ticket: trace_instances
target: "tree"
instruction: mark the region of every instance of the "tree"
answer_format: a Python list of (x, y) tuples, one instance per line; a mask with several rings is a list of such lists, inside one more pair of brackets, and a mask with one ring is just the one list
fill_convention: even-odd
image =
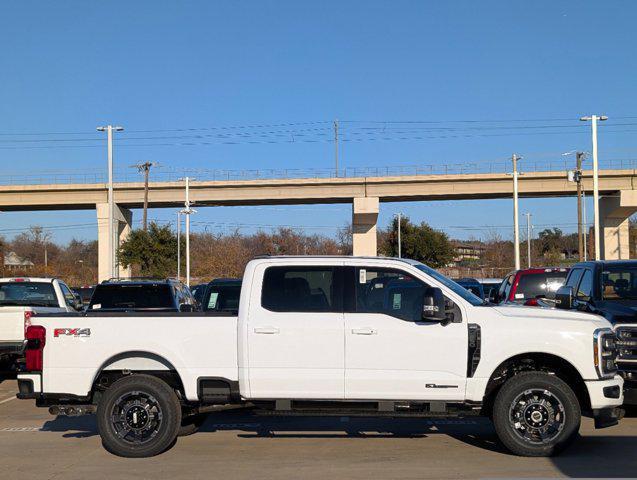
[(126, 268), (131, 267), (141, 275), (160, 278), (165, 278), (175, 274), (177, 263), (177, 238), (168, 225), (159, 227), (155, 222), (151, 222), (148, 231), (141, 229), (134, 230), (122, 244), (118, 252), (118, 259), (121, 265)]
[[(439, 268), (449, 264), (453, 260), (454, 254), (454, 249), (447, 235), (443, 232), (430, 227), (427, 223), (423, 222), (419, 225), (415, 225), (411, 223), (408, 217), (401, 217), (401, 253), (403, 257), (420, 261), (434, 268)], [(388, 235), (380, 237), (384, 239), (380, 249), (385, 255), (392, 256), (397, 256), (398, 252), (398, 223), (397, 219), (393, 219), (389, 227)]]

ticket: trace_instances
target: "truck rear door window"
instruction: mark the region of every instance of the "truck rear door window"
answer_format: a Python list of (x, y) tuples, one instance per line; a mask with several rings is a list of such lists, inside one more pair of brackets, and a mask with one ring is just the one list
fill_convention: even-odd
[(336, 267), (268, 267), (264, 273), (261, 305), (268, 310), (278, 312), (325, 312), (340, 311), (340, 307), (334, 303), (335, 290), (334, 285)]
[(58, 307), (58, 301), (52, 283), (36, 282), (2, 282), (0, 285), (0, 306), (31, 306)]

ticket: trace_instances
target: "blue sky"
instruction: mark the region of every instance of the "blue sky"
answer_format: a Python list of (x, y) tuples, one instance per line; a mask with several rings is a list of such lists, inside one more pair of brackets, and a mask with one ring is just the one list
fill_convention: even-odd
[[(600, 134), (601, 159), (631, 159), (636, 157), (637, 107), (634, 92), (637, 67), (633, 21), (637, 7), (632, 1), (450, 1), (321, 1), (202, 1), (174, 2), (156, 1), (3, 2), (0, 6), (0, 161), (5, 175), (104, 173), (106, 151), (94, 126), (109, 123), (123, 125), (127, 130), (117, 137), (115, 162), (119, 171), (131, 173), (130, 165), (147, 160), (160, 162), (163, 172), (175, 168), (212, 169), (331, 168), (334, 160), (330, 121), (341, 120), (340, 162), (344, 167), (505, 162), (514, 151), (525, 157), (521, 165), (565, 160), (560, 154), (574, 149), (590, 150), (588, 127), (576, 120), (582, 114), (605, 113), (611, 118)], [(380, 222), (383, 227), (398, 210), (460, 238), (484, 237), (494, 230), (510, 237), (511, 205), (510, 200), (382, 204)], [(351, 218), (349, 205), (315, 206), (199, 208), (197, 228), (218, 231), (241, 223), (245, 232), (276, 225), (290, 225), (330, 236)], [(15, 230), (35, 223), (51, 227), (56, 240), (97, 237), (94, 211), (74, 212), (1, 213), (0, 232), (10, 237)], [(575, 229), (575, 199), (523, 199), (520, 212), (530, 211), (538, 228), (554, 224), (569, 232)], [(173, 210), (151, 210), (151, 218), (175, 221)]]

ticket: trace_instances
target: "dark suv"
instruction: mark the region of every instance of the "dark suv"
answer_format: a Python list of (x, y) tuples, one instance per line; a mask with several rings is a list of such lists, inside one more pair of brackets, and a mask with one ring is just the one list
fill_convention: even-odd
[(138, 279), (117, 279), (105, 281), (96, 286), (87, 309), (88, 313), (98, 311), (115, 311), (186, 312), (191, 312), (197, 310), (197, 303), (187, 286), (178, 280), (172, 279), (161, 280), (142, 278)]
[(637, 325), (637, 265), (637, 261), (621, 260), (617, 261), (594, 261), (578, 263), (572, 267), (564, 285), (556, 293), (556, 306), (560, 308), (573, 309), (597, 314), (604, 317), (613, 324), (617, 335), (618, 356), (617, 363), (620, 372), (625, 380), (625, 404), (637, 405)]

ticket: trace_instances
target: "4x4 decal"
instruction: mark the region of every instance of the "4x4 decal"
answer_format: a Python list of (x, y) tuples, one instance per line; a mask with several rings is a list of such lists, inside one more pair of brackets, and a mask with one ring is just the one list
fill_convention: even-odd
[(89, 337), (91, 334), (90, 328), (55, 328), (54, 331), (54, 337), (66, 336), (79, 337)]

